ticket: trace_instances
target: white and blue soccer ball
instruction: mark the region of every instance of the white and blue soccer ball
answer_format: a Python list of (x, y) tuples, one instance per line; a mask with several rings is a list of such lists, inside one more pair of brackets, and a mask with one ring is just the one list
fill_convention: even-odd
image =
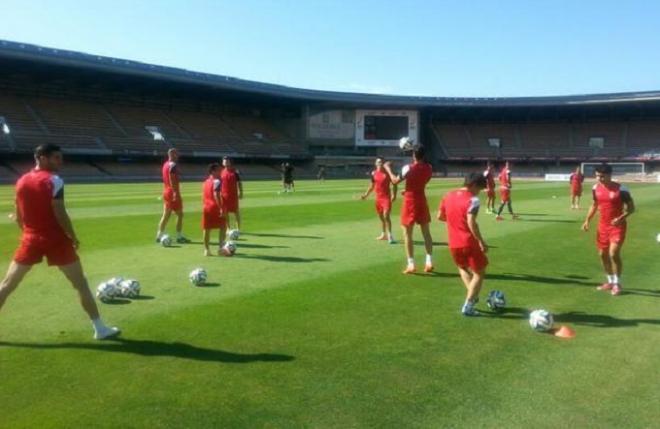
[(408, 137), (402, 137), (399, 141), (399, 146), (401, 150), (405, 151), (412, 150), (414, 146), (414, 141), (412, 138)]
[(222, 253), (226, 256), (232, 256), (236, 253), (237, 247), (236, 243), (232, 241), (227, 241), (222, 248)]
[(529, 323), (532, 329), (539, 332), (547, 332), (551, 330), (554, 325), (554, 319), (552, 314), (546, 310), (542, 309), (538, 309), (531, 312), (529, 318)]
[(207, 279), (207, 273), (205, 269), (203, 268), (195, 268), (189, 275), (189, 279), (192, 285), (196, 286), (200, 286), (205, 284)]
[(103, 302), (108, 302), (113, 300), (117, 296), (118, 290), (116, 286), (112, 283), (108, 282), (103, 282), (98, 285), (96, 294), (96, 298)]
[(141, 288), (140, 284), (137, 280), (131, 279), (127, 279), (120, 282), (118, 287), (119, 293), (122, 297), (129, 298), (133, 299), (139, 297)]
[(498, 310), (504, 308), (506, 305), (506, 301), (505, 296), (503, 292), (499, 290), (491, 290), (488, 295), (486, 302), (488, 307), (492, 310)]
[(234, 241), (238, 240), (240, 236), (240, 231), (237, 229), (232, 229), (228, 231), (227, 235), (229, 239), (229, 240)]
[(170, 247), (172, 244), (172, 240), (170, 236), (166, 234), (164, 234), (160, 239), (160, 244), (164, 247)]
[(118, 289), (121, 282), (124, 280), (123, 277), (119, 276), (115, 277), (114, 277), (106, 281), (106, 283), (110, 284), (116, 288)]

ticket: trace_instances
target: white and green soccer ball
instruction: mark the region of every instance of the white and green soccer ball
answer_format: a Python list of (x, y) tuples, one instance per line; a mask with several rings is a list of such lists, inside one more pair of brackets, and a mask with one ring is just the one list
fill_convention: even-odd
[(195, 268), (189, 275), (189, 279), (192, 285), (196, 286), (200, 286), (205, 284), (207, 279), (207, 273), (205, 269), (203, 268)]
[(172, 244), (172, 240), (170, 236), (166, 234), (164, 234), (160, 239), (160, 244), (164, 247), (170, 247)]
[(488, 307), (492, 310), (500, 310), (506, 306), (506, 301), (505, 296), (503, 292), (499, 290), (491, 290), (488, 295), (486, 302)]
[(402, 137), (399, 141), (399, 148), (403, 151), (408, 151), (413, 149), (414, 145), (414, 141), (412, 138), (408, 137)]
[(112, 283), (108, 282), (103, 282), (98, 285), (96, 293), (96, 298), (103, 302), (108, 302), (113, 300), (117, 296), (118, 290), (116, 286)]
[(538, 332), (548, 332), (553, 328), (554, 324), (554, 319), (552, 314), (546, 310), (542, 309), (538, 309), (531, 312), (529, 318), (529, 323), (532, 329)]
[(137, 280), (131, 279), (127, 279), (120, 282), (118, 287), (120, 296), (133, 299), (139, 297), (141, 288), (140, 284)]
[(238, 239), (240, 235), (240, 231), (237, 229), (232, 229), (228, 231), (227, 235), (229, 239), (229, 240), (234, 241), (238, 240)]
[(227, 241), (223, 246), (221, 250), (223, 254), (223, 255), (228, 257), (232, 256), (236, 253), (237, 247), (236, 243), (232, 241)]

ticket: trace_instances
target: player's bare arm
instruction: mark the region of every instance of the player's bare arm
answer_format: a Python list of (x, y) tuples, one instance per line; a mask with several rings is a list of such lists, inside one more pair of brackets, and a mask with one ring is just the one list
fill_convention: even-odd
[(72, 223), (68, 214), (65, 207), (63, 199), (59, 198), (60, 199), (53, 199), (52, 204), (54, 214), (58, 223), (65, 233), (73, 242), (75, 248), (78, 248), (79, 244), (77, 237), (73, 228)]
[(219, 208), (219, 216), (222, 217), (223, 217), (224, 214), (223, 209), (223, 201), (222, 197), (220, 193), (214, 193), (214, 199)]
[(23, 217), (20, 210), (18, 203), (15, 203), (15, 208), (14, 219), (20, 229), (23, 230)]
[(594, 200), (591, 205), (588, 212), (585, 220), (582, 226), (582, 230), (586, 232), (589, 230), (589, 225), (591, 221), (595, 215), (596, 211), (597, 211), (598, 205), (597, 201)]
[(624, 204), (623, 211), (622, 215), (612, 220), (612, 225), (617, 226), (623, 223), (627, 218), (629, 216), (635, 212), (635, 207), (634, 202), (630, 194), (627, 193), (623, 194), (628, 196), (623, 200)]
[(242, 199), (243, 197), (243, 192), (242, 181), (239, 179), (237, 183), (238, 187), (238, 195), (239, 199)]
[(389, 177), (393, 185), (397, 185), (403, 181), (403, 179), (399, 176), (395, 175), (392, 171), (391, 166), (391, 162), (387, 161), (383, 166)]
[(392, 190), (391, 201), (392, 203), (396, 201), (398, 191), (398, 187), (397, 184), (393, 184), (392, 186)]
[(370, 195), (374, 188), (374, 183), (372, 182), (365, 192), (361, 195), (361, 199), (363, 200), (366, 199)]
[(481, 235), (480, 231), (479, 226), (476, 220), (477, 216), (477, 213), (469, 213), (467, 216), (467, 221), (468, 227), (474, 236), (478, 241), (480, 247), (483, 252), (486, 253), (488, 252), (488, 246)]
[(169, 175), (171, 187), (173, 191), (174, 195), (175, 199), (179, 193), (179, 182), (177, 177), (173, 170), (170, 170)]

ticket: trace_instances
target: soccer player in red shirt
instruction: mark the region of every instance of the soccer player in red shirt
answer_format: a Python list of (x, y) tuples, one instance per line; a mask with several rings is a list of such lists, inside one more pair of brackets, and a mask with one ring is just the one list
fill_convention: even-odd
[[(221, 168), (218, 163), (213, 163), (208, 166), (208, 177), (203, 183), (202, 204), (203, 202), (202, 225), (203, 232), (204, 252), (204, 256), (211, 256), (211, 252), (209, 246), (211, 229), (219, 229), (219, 245), (221, 250), (225, 240), (227, 225), (225, 215), (223, 208), (223, 198), (221, 192), (221, 183), (220, 174)], [(217, 254), (223, 254), (220, 249)]]
[(486, 179), (487, 203), (487, 213), (491, 214), (495, 213), (495, 172), (492, 163), (488, 161), (487, 168), (483, 174)]
[(163, 213), (159, 225), (157, 233), (156, 241), (159, 242), (164, 233), (166, 226), (173, 211), (177, 217), (176, 230), (177, 236), (176, 241), (179, 243), (187, 243), (190, 241), (182, 234), (183, 218), (183, 205), (180, 190), (180, 172), (178, 164), (179, 156), (177, 149), (173, 148), (168, 150), (168, 160), (162, 165), (162, 178), (164, 186), (163, 197), (164, 206), (163, 207)]
[(589, 230), (589, 225), (596, 212), (600, 211), (600, 216), (597, 234), (597, 247), (608, 281), (597, 288), (600, 290), (609, 291), (615, 296), (621, 294), (622, 289), (621, 283), (621, 275), (623, 266), (620, 252), (625, 239), (627, 227), (627, 219), (635, 210), (634, 202), (627, 187), (612, 180), (612, 166), (604, 164), (595, 168), (597, 183), (592, 187), (593, 201), (582, 228), (585, 232)]
[(474, 307), (478, 301), (485, 274), (485, 269), (488, 264), (488, 260), (485, 254), (489, 249), (482, 237), (476, 220), (480, 204), (478, 195), (488, 184), (483, 174), (471, 173), (465, 179), (463, 187), (457, 190), (451, 191), (445, 195), (440, 204), (437, 219), (446, 222), (447, 228), (449, 249), (467, 291), (466, 299), (461, 311), (464, 316), (473, 316), (478, 315)]
[(395, 243), (392, 233), (391, 222), (390, 216), (392, 204), (396, 199), (397, 189), (397, 185), (392, 185), (392, 181), (383, 166), (385, 161), (382, 157), (378, 157), (375, 162), (375, 169), (371, 173), (371, 183), (369, 187), (361, 197), (362, 200), (366, 199), (372, 191), (375, 191), (376, 201), (376, 211), (382, 224), (382, 233), (376, 240), (387, 240), (391, 244)]
[(394, 186), (405, 180), (405, 189), (401, 212), (401, 223), (403, 230), (407, 262), (407, 266), (403, 273), (410, 274), (416, 272), (414, 257), (412, 233), (415, 224), (419, 225), (423, 236), (426, 253), (424, 272), (433, 272), (432, 251), (432, 239), (429, 226), (431, 218), (425, 193), (425, 189), (432, 176), (432, 168), (430, 164), (424, 161), (424, 148), (417, 145), (412, 154), (413, 163), (404, 166), (398, 176), (393, 173), (389, 162), (385, 163), (384, 167)]
[(508, 210), (511, 215), (513, 219), (517, 219), (518, 217), (513, 211), (511, 203), (511, 190), (512, 186), (510, 164), (507, 160), (504, 167), (501, 171), (498, 178), (500, 185), (500, 192), (501, 204), (497, 212), (496, 220), (500, 221), (504, 219), (501, 214), (505, 205), (507, 206)]
[(580, 198), (582, 194), (582, 185), (584, 180), (584, 176), (581, 172), (579, 165), (575, 171), (575, 172), (571, 174), (569, 179), (571, 188), (571, 209), (579, 209)]
[(223, 208), (229, 222), (229, 214), (234, 213), (236, 224), (236, 228), (240, 231), (241, 221), (239, 207), (239, 199), (242, 199), (243, 195), (243, 191), (241, 179), (238, 171), (233, 167), (232, 160), (228, 157), (224, 157), (222, 161), (224, 167), (220, 177), (222, 184), (222, 188)]
[(119, 328), (106, 326), (101, 320), (97, 306), (84, 274), (82, 266), (76, 251), (80, 244), (64, 205), (64, 183), (57, 174), (63, 163), (62, 152), (58, 146), (50, 144), (37, 146), (34, 153), (37, 166), (18, 180), (16, 187), (16, 208), (14, 218), (22, 232), (21, 242), (8, 269), (7, 274), (0, 284), (0, 309), (9, 296), (19, 285), (32, 266), (41, 262), (45, 256), (49, 265), (58, 267), (76, 289), (82, 306), (92, 322), (94, 330), (94, 338), (99, 340), (114, 337), (120, 333)]

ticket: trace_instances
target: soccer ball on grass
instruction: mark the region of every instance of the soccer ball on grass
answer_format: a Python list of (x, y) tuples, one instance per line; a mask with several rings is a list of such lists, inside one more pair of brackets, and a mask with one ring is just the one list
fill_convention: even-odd
[(240, 235), (240, 231), (237, 229), (233, 229), (228, 231), (227, 235), (229, 239), (229, 240), (233, 241), (238, 240)]
[(160, 240), (160, 244), (164, 247), (170, 247), (172, 243), (172, 240), (170, 236), (166, 234), (162, 236)]
[(554, 324), (554, 320), (552, 314), (546, 310), (542, 309), (538, 309), (531, 312), (529, 318), (529, 323), (531, 328), (538, 332), (547, 332), (551, 330)]
[(229, 257), (234, 255), (237, 249), (237, 248), (236, 244), (232, 241), (227, 241), (221, 250), (223, 254), (224, 255)]
[(109, 282), (103, 282), (97, 286), (96, 298), (103, 302), (107, 302), (111, 301), (116, 297), (118, 292), (117, 287), (113, 283)]
[(504, 308), (506, 305), (506, 301), (505, 296), (503, 292), (498, 290), (491, 290), (488, 295), (486, 302), (488, 307), (492, 310), (498, 310)]
[(196, 286), (200, 286), (205, 284), (207, 279), (207, 273), (205, 269), (203, 268), (196, 268), (190, 273), (189, 278), (189, 279), (192, 285)]
[(127, 279), (120, 282), (118, 287), (120, 295), (123, 297), (133, 299), (139, 297), (141, 288), (140, 284), (137, 280), (131, 279)]

